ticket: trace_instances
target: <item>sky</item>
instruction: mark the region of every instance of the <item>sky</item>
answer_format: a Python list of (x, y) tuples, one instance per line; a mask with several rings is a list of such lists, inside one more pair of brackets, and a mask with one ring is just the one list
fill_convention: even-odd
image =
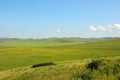
[(120, 37), (120, 0), (0, 0), (0, 37), (5, 38), (41, 38), (60, 37), (80, 37), (84, 38), (95, 37)]

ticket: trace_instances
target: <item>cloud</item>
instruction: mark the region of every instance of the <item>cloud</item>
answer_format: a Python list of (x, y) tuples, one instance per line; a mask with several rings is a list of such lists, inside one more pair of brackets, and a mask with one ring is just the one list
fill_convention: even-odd
[(115, 27), (118, 29), (120, 29), (120, 24), (115, 24)]
[(97, 31), (97, 28), (93, 26), (90, 26), (89, 29), (93, 31)]
[(56, 32), (58, 33), (62, 32), (58, 29), (56, 29)]
[(111, 25), (99, 26), (89, 26), (89, 30), (94, 31), (105, 31), (103, 32), (108, 31), (120, 30), (120, 24), (113, 24), (115, 25)]

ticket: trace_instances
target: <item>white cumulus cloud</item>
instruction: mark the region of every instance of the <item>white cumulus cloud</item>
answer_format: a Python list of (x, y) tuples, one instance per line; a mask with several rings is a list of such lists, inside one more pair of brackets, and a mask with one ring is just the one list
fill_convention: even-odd
[(118, 29), (120, 29), (120, 24), (115, 24), (115, 27)]
[(58, 29), (56, 29), (56, 32), (58, 33), (62, 32)]
[(107, 31), (120, 30), (120, 24), (113, 24), (115, 25), (111, 25), (99, 26), (89, 26), (89, 30), (94, 31)]
[(90, 26), (89, 29), (95, 31), (97, 31), (96, 27), (92, 26)]

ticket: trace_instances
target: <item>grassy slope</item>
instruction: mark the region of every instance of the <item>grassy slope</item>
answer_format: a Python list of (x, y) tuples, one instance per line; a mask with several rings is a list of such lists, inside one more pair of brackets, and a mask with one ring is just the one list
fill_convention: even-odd
[(98, 42), (94, 42), (86, 43), (82, 44), (78, 42), (76, 43), (71, 43), (73, 42), (66, 43), (67, 41), (64, 42), (63, 40), (61, 43), (61, 40), (57, 42), (49, 40), (47, 41), (43, 40), (43, 41), (25, 41), (20, 41), (22, 40), (14, 41), (15, 40), (8, 42), (10, 41), (4, 41), (0, 43), (0, 71), (6, 70), (14, 68), (28, 66), (39, 63), (46, 62), (57, 62), (64, 61), (79, 60), (91, 58), (102, 57), (111, 57), (120, 56), (120, 39), (116, 39), (112, 40)]
[[(67, 62), (55, 63), (57, 65), (51, 66), (42, 67), (34, 68), (30, 68), (30, 66), (26, 67), (16, 68), (18, 69), (13, 69), (6, 71), (4, 71), (0, 72), (0, 80), (119, 80), (120, 76), (120, 67), (116, 69), (119, 70), (117, 74), (113, 74), (113, 70), (111, 70), (115, 68), (111, 68), (115, 65), (113, 64), (120, 64), (120, 57), (114, 57), (112, 58), (106, 58), (102, 59), (103, 62), (101, 63), (106, 64), (100, 66), (98, 71), (94, 71), (89, 73), (89, 70), (86, 69), (86, 65), (90, 62), (92, 61), (89, 59), (74, 61)], [(81, 75), (84, 75), (86, 79), (81, 79)], [(89, 76), (93, 78), (91, 79), (89, 79)], [(90, 74), (87, 74), (88, 73)]]

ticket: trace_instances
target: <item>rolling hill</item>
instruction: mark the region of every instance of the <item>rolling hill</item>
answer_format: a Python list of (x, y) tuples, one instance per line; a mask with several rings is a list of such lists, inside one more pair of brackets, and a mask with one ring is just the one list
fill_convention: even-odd
[[(115, 59), (115, 62), (113, 63), (116, 63), (116, 58), (117, 60), (120, 56), (120, 39), (118, 38), (113, 38), (91, 39), (84, 39), (86, 40), (75, 38), (53, 38), (49, 39), (42, 39), (38, 40), (28, 39), (4, 39), (6, 40), (1, 39), (0, 42), (0, 75), (2, 75), (0, 79), (3, 80), (29, 80), (42, 80), (42, 78), (46, 78), (43, 80), (59, 80), (59, 79), (54, 79), (53, 77), (57, 78), (60, 77), (60, 80), (62, 79), (67, 76), (67, 79), (64, 80), (70, 80), (74, 73), (74, 70), (76, 74), (76, 70), (81, 69), (80, 67), (84, 68), (86, 64), (88, 64), (91, 60), (92, 59), (101, 58)], [(50, 62), (57, 64), (56, 65), (43, 67), (32, 69), (31, 66), (37, 64), (46, 63)], [(113, 76), (116, 78), (114, 75), (110, 75)], [(69, 68), (68, 69), (68, 70), (65, 69)], [(43, 72), (43, 74), (40, 73)], [(45, 74), (44, 72), (45, 70)]]

